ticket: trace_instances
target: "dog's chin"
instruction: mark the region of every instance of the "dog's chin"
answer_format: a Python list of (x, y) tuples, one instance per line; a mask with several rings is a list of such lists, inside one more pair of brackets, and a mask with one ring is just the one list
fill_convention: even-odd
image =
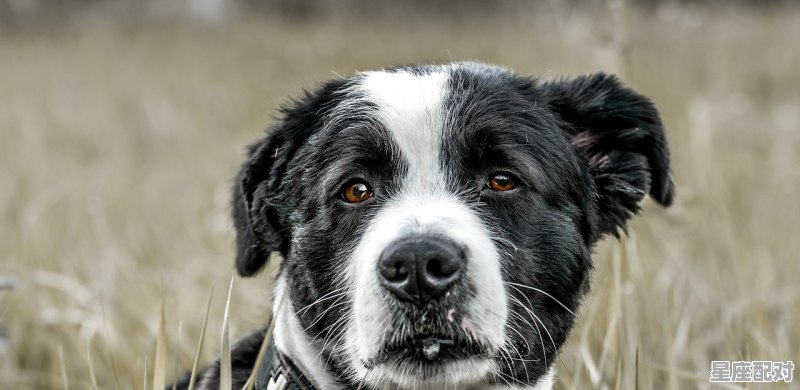
[(448, 338), (443, 336), (421, 335), (386, 343), (375, 357), (363, 362), (369, 373), (368, 377), (377, 382), (390, 382), (402, 388), (436, 388), (438, 384), (469, 384), (477, 382), (489, 375), (492, 367), (492, 349), (479, 341)]

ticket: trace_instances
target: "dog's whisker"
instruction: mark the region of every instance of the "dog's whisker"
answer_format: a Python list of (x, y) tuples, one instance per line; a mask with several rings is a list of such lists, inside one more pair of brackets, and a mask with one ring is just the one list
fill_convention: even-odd
[[(512, 382), (517, 382), (517, 379), (510, 375), (502, 373), (502, 368), (498, 368), (496, 371), (497, 375), (510, 387), (513, 386)], [(500, 354), (500, 358), (504, 360), (504, 363), (508, 369), (510, 373), (513, 373), (513, 369), (511, 361), (508, 352), (501, 348)]]
[[(497, 234), (492, 238), (496, 241), (506, 245), (507, 246), (513, 248), (514, 251), (517, 252), (519, 251), (519, 248), (511, 241), (503, 237), (499, 234)], [(508, 254), (510, 255), (510, 251)]]
[[(347, 323), (348, 317), (342, 317), (342, 320), (337, 321), (338, 323), (329, 333), (324, 340), (321, 348), (320, 353), (314, 360), (315, 360), (326, 350), (329, 343), (334, 341), (337, 338), (336, 333), (341, 327)], [(325, 367), (328, 367), (329, 362), (330, 358), (333, 353), (331, 353), (326, 360)], [(341, 339), (341, 337), (338, 338)]]
[[(540, 359), (533, 359), (517, 358), (509, 356), (505, 358), (512, 361), (516, 361), (535, 362), (539, 362), (542, 360)], [(492, 355), (491, 358), (499, 358), (502, 356), (496, 355)]]
[[(530, 309), (529, 309), (520, 301), (512, 295), (507, 296), (515, 303), (527, 311), (529, 315), (531, 315), (539, 338), (540, 338), (540, 342), (542, 350), (542, 354), (544, 361), (545, 366), (547, 366), (547, 355), (544, 342), (540, 328), (536, 321), (535, 316)], [(547, 329), (544, 330), (547, 331)]]
[[(512, 285), (511, 287), (521, 294), (525, 299), (528, 303), (528, 307), (523, 305), (521, 306), (532, 315), (534, 319), (538, 321), (542, 326), (542, 327), (548, 335), (552, 344), (553, 344), (554, 350), (558, 349), (556, 346), (554, 341), (549, 331), (543, 322), (532, 310), (533, 306), (527, 296), (525, 295), (518, 289)], [(516, 298), (515, 298), (520, 305), (522, 303)]]
[(330, 306), (327, 309), (317, 316), (315, 318), (312, 323), (307, 326), (304, 330), (306, 332), (324, 318), (327, 313), (334, 308), (347, 304), (351, 304), (352, 302), (348, 300), (340, 301), (341, 297)]
[[(514, 348), (519, 358), (522, 362), (523, 366), (523, 370), (525, 371), (526, 379), (527, 382), (530, 382), (530, 380), (528, 372), (526, 363), (522, 355), (519, 350), (515, 345)], [(527, 341), (518, 330), (516, 330), (514, 326), (509, 328), (514, 331), (516, 333), (525, 341), (525, 342), (527, 346)], [(530, 348), (528, 344), (528, 348), (530, 351)]]
[[(529, 328), (532, 329), (534, 328), (532, 324), (526, 319), (516, 312), (511, 312), (511, 314)], [(532, 349), (528, 343), (527, 339), (520, 335), (520, 336), (525, 342), (528, 353), (528, 354), (525, 355), (529, 355)], [(513, 330), (519, 334), (518, 329), (514, 329), (512, 326), (512, 330)]]
[[(542, 325), (542, 328), (548, 336), (554, 349), (552, 350), (557, 351), (558, 347), (557, 347), (551, 334), (542, 320), (530, 309), (521, 304), (516, 298), (514, 298), (517, 302), (519, 304), (533, 317), (535, 321)], [(544, 344), (542, 341), (543, 353), (544, 351)], [(517, 291), (521, 293), (518, 289)], [(530, 301), (528, 300), (528, 301), (530, 305)], [(538, 324), (537, 329), (538, 331)], [(541, 339), (541, 332), (540, 337)], [(527, 296), (526, 299), (527, 301)], [(546, 355), (545, 358), (546, 360)]]
[[(346, 321), (350, 318), (347, 316), (342, 316), (342, 317), (338, 319), (333, 323), (329, 325), (324, 328), (313, 337), (310, 341), (310, 342), (314, 342), (320, 335), (325, 334), (328, 330), (333, 328), (335, 326), (341, 321)], [(330, 334), (330, 332), (327, 333)]]
[(552, 299), (568, 312), (577, 318), (577, 314), (556, 298), (550, 294), (545, 291), (535, 287), (530, 286), (517, 283), (511, 282), (506, 281), (505, 284), (525, 288), (530, 289), (540, 293)]
[[(524, 371), (526, 371), (526, 378), (529, 382), (531, 380), (528, 376), (526, 363), (528, 362), (537, 363), (541, 361), (540, 359), (526, 359), (521, 355), (516, 347), (511, 344), (512, 340), (508, 340), (502, 349), (500, 349), (496, 355), (488, 356), (492, 359), (501, 359), (504, 361), (505, 365), (512, 374), (515, 371), (512, 362), (517, 361), (522, 362)], [(512, 377), (512, 381), (522, 383), (521, 380)], [(519, 357), (513, 357), (510, 353), (515, 352)]]
[[(330, 343), (334, 343), (333, 348), (329, 357), (340, 352), (343, 353), (344, 351), (338, 350), (344, 347), (340, 344), (344, 341), (344, 333), (337, 333), (345, 324), (352, 323), (352, 318), (346, 315), (341, 318), (325, 329), (331, 328), (330, 330), (323, 340), (321, 350), (325, 350)], [(327, 368), (327, 361), (326, 366)]]
[(340, 292), (347, 287), (343, 287), (336, 289), (327, 294), (308, 305), (302, 308), (295, 313), (295, 315), (298, 315), (305, 311), (309, 310), (313, 306), (333, 298), (338, 297), (344, 294), (347, 294), (347, 292)]

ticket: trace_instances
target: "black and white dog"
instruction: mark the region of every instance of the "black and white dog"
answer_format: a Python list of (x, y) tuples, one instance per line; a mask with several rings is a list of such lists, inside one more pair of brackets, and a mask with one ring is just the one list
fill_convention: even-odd
[[(261, 368), (257, 388), (387, 389), (550, 389), (555, 359), (574, 322), (576, 309), (589, 286), (592, 246), (605, 235), (617, 235), (648, 192), (655, 201), (669, 206), (673, 196), (667, 144), (657, 109), (648, 99), (621, 84), (614, 76), (600, 74), (548, 82), (518, 76), (503, 68), (474, 63), (398, 67), (328, 82), (283, 110), (283, 119), (252, 147), (233, 188), (233, 213), (238, 243), (237, 271), (245, 277), (259, 272), (273, 250), (284, 256), (275, 285), (274, 338)], [(244, 338), (233, 350), (233, 388), (240, 388), (251, 372), (265, 334), (263, 330)], [(219, 364), (201, 372), (200, 388), (218, 388)]]

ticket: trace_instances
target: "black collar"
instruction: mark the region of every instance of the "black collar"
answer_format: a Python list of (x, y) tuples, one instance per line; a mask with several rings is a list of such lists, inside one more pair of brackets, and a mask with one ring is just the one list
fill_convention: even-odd
[(315, 388), (311, 383), (289, 358), (278, 351), (271, 340), (266, 351), (256, 379), (255, 390), (314, 390)]

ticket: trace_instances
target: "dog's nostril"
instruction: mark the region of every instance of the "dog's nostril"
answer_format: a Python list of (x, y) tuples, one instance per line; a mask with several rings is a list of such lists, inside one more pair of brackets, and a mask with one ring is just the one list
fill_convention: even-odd
[(425, 271), (428, 277), (432, 277), (434, 279), (440, 279), (449, 277), (456, 273), (461, 267), (461, 263), (462, 261), (461, 256), (453, 258), (433, 258), (427, 261), (429, 262), (425, 266)]
[(393, 282), (400, 282), (408, 278), (408, 270), (403, 262), (394, 262), (381, 267), (380, 271), (382, 276), (386, 279)]
[(446, 277), (451, 275), (455, 270), (445, 270), (443, 265), (443, 261), (435, 258), (430, 260), (429, 260), (426, 266), (426, 270), (427, 274), (436, 278)]
[(397, 266), (396, 275), (398, 279), (405, 279), (408, 277), (409, 273), (404, 263), (402, 263)]
[(441, 274), (441, 266), (440, 262), (436, 259), (430, 259), (427, 264), (426, 267), (426, 273), (433, 276), (440, 276)]

